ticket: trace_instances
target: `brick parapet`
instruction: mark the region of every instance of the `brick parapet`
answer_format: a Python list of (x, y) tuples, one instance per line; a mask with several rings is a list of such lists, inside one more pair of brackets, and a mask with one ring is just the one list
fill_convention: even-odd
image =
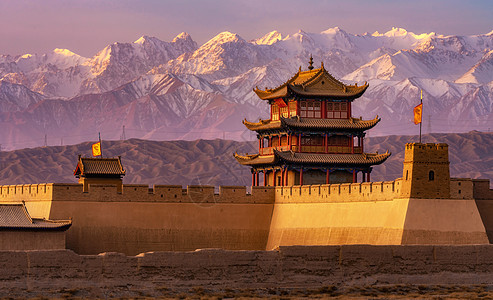
[[(91, 185), (88, 192), (83, 192), (82, 184), (70, 183), (56, 183), (13, 185), (0, 186), (0, 202), (45, 201), (91, 201), (114, 202), (153, 202), (176, 203), (262, 203), (270, 204), (276, 202), (344, 202), (367, 201), (384, 201), (400, 197), (402, 178), (392, 181), (356, 183), (312, 185), (281, 187), (252, 187), (251, 193), (247, 193), (247, 186), (219, 186), (219, 193), (215, 193), (214, 186), (203, 186), (191, 185), (184, 189), (179, 185), (156, 185), (152, 186), (137, 184), (124, 184), (122, 193), (118, 193), (116, 185), (95, 184)], [(493, 199), (493, 191), (489, 187), (489, 180), (462, 178), (450, 178), (451, 199)]]

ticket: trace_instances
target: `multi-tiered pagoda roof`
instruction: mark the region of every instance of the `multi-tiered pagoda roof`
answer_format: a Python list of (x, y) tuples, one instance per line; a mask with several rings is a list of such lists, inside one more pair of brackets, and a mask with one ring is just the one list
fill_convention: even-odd
[(354, 100), (362, 96), (369, 86), (366, 82), (362, 85), (347, 85), (339, 81), (326, 71), (323, 64), (317, 69), (313, 69), (311, 58), (308, 71), (299, 71), (290, 79), (276, 88), (262, 90), (257, 87), (253, 90), (261, 99), (267, 101), (271, 108), (271, 118), (256, 122), (242, 121), (247, 129), (257, 132), (259, 143), (259, 153), (251, 155), (240, 155), (235, 152), (234, 156), (240, 164), (252, 167), (252, 185), (259, 185), (259, 173), (264, 173), (264, 185), (284, 185), (303, 184), (303, 173), (309, 177), (310, 182), (321, 183), (320, 174), (325, 171), (324, 183), (337, 182), (357, 181), (357, 174), (361, 172), (363, 181), (368, 181), (373, 165), (382, 164), (391, 154), (387, 152), (382, 154), (364, 152), (363, 139), (366, 131), (377, 125), (380, 120), (378, 116), (369, 120), (351, 117), (351, 105)]
[(356, 85), (346, 85), (336, 79), (326, 71), (322, 63), (322, 68), (305, 71), (301, 71), (301, 66), (297, 73), (290, 79), (281, 85), (275, 88), (262, 90), (257, 87), (253, 90), (261, 100), (270, 100), (292, 96), (313, 97), (327, 97), (329, 94), (332, 99), (355, 99), (359, 97), (365, 92), (369, 85), (365, 81), (365, 84), (361, 86)]

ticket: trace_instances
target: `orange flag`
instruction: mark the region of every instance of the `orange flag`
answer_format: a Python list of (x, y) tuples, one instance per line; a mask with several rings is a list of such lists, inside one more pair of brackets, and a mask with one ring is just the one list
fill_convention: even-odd
[(422, 121), (422, 114), (423, 104), (421, 103), (415, 107), (413, 111), (414, 111), (414, 124), (420, 124)]
[(95, 156), (100, 156), (101, 154), (101, 143), (99, 142), (92, 145), (92, 155)]

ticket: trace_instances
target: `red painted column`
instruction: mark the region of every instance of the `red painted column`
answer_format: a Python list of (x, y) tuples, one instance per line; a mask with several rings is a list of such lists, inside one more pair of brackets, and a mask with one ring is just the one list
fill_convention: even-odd
[(330, 171), (328, 168), (326, 171), (326, 184), (330, 184)]
[(354, 169), (353, 172), (353, 183), (356, 183), (357, 181), (356, 175), (356, 171)]
[(255, 172), (252, 171), (252, 186), (255, 186)]
[(350, 153), (354, 154), (354, 137), (355, 136), (351, 135), (351, 144), (352, 152)]
[(300, 171), (300, 184), (302, 187), (303, 183), (303, 168), (301, 168)]
[(264, 183), (263, 181), (265, 187), (266, 185), (267, 187), (267, 174), (266, 170), (263, 171), (264, 179)]
[(352, 114), (351, 109), (351, 102), (350, 101), (346, 102), (348, 103), (347, 107), (348, 105), (348, 117), (351, 118), (351, 112)]
[(259, 139), (259, 151), (262, 147), (262, 141), (263, 140)]
[(370, 178), (370, 174), (371, 172), (370, 170), (367, 174), (367, 182), (371, 182)]
[(324, 120), (326, 117), (326, 101), (322, 101), (321, 110), (322, 108), (321, 114), (321, 116)]
[(325, 153), (328, 153), (328, 134), (325, 134)]
[(273, 170), (272, 175), (273, 173), (273, 186), (276, 186), (276, 170)]
[(298, 152), (301, 152), (301, 132), (298, 136)]
[(285, 172), (285, 185), (288, 186), (289, 185), (288, 182), (288, 170), (286, 167)]
[(259, 171), (257, 171), (256, 174), (256, 186), (260, 186), (259, 181)]
[(284, 169), (281, 169), (281, 186), (285, 186), (284, 178), (285, 174), (284, 173)]
[(364, 137), (361, 137), (361, 152), (364, 153)]

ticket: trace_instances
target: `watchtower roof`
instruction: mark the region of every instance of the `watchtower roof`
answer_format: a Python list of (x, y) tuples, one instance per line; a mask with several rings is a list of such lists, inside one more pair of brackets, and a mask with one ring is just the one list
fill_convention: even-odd
[(79, 154), (79, 160), (75, 170), (74, 169), (74, 174), (77, 178), (84, 177), (111, 177), (120, 178), (124, 176), (126, 172), (123, 168), (121, 161), (121, 157), (113, 158), (95, 158), (81, 157)]
[(363, 120), (360, 118), (338, 119), (317, 119), (293, 117), (287, 118), (281, 117), (280, 120), (275, 121), (269, 120), (259, 120), (259, 122), (250, 122), (245, 119), (243, 123), (249, 130), (260, 131), (272, 130), (284, 128), (301, 129), (313, 129), (353, 131), (364, 131), (373, 128), (381, 119), (377, 116), (371, 120)]
[(340, 154), (298, 153), (291, 151), (282, 151), (274, 150), (273, 155), (263, 156), (258, 154), (242, 156), (244, 155), (233, 154), (235, 158), (240, 164), (249, 166), (260, 165), (275, 164), (281, 161), (293, 163), (324, 165), (340, 165), (363, 166), (377, 165), (382, 163), (392, 154), (388, 152), (381, 154), (373, 153), (351, 154)]
[(275, 88), (267, 88), (264, 90), (259, 89), (258, 87), (254, 88), (254, 92), (263, 100), (273, 100), (273, 99), (286, 97), (293, 94), (304, 96), (321, 97), (330, 97), (334, 99), (354, 99), (361, 96), (369, 86), (366, 82), (363, 86), (353, 85), (346, 85), (333, 77), (332, 75), (325, 70), (323, 63), (322, 63), (320, 68), (306, 71), (301, 71), (301, 66), (297, 73), (290, 79), (281, 85)]

